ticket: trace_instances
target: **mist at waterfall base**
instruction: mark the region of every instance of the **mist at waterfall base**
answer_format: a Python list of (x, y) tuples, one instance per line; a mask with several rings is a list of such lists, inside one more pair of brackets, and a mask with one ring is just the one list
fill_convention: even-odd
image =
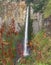
[(29, 52), (27, 47), (28, 39), (28, 23), (29, 11), (29, 6), (27, 6), (26, 17), (25, 28), (25, 32), (24, 43), (24, 50), (23, 55), (24, 57), (29, 55)]

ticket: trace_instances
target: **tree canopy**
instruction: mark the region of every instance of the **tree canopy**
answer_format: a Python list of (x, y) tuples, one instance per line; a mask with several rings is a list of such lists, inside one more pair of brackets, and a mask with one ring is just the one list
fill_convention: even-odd
[(48, 18), (51, 14), (51, 0), (49, 0), (47, 5), (44, 11), (44, 18)]
[[(42, 12), (43, 12), (45, 6), (48, 0), (36, 0), (33, 5), (34, 11), (35, 12), (39, 12), (37, 11)], [(37, 2), (36, 3), (36, 1), (37, 1)]]

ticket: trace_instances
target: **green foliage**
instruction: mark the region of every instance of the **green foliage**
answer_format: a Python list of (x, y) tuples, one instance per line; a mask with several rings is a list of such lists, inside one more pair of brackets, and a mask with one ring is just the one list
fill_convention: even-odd
[(9, 61), (7, 64), (7, 65), (11, 65)]
[[(41, 61), (48, 64), (51, 63), (50, 58), (51, 60), (50, 56), (51, 58), (51, 50), (50, 52), (51, 48), (50, 45), (51, 47), (51, 41), (48, 39), (51, 39), (51, 37), (49, 38), (47, 38), (49, 37), (44, 35), (45, 31), (41, 30), (40, 32), (35, 35), (34, 40), (32, 37), (32, 41), (35, 47), (36, 45), (37, 47), (37, 51), (39, 51), (39, 49), (42, 53), (42, 59), (44, 56), (44, 59), (42, 60)], [(45, 36), (45, 37), (44, 38), (44, 36)], [(47, 61), (47, 59), (48, 59), (48, 60)]]
[(36, 12), (43, 12), (44, 7), (47, 1), (48, 0), (39, 0), (39, 2), (38, 3), (34, 3), (33, 8), (35, 13)]
[[(17, 55), (16, 46), (19, 41), (22, 41), (24, 35), (24, 27), (22, 27), (20, 32), (16, 34), (16, 33), (11, 32), (9, 35), (8, 32), (10, 32), (10, 30), (7, 30), (7, 32), (5, 30), (4, 33), (3, 33), (2, 38), (6, 43), (8, 43), (8, 47), (5, 45), (4, 49), (6, 53), (8, 53), (9, 54), (8, 50), (11, 51), (11, 55), (9, 55), (9, 57), (11, 57), (12, 60), (10, 62), (12, 62), (16, 58), (16, 55)], [(8, 62), (7, 65), (12, 65)], [(5, 29), (6, 29), (6, 26)], [(1, 52), (0, 53), (1, 53)], [(8, 56), (7, 56), (8, 57)], [(5, 57), (4, 58), (5, 58)]]
[(49, 65), (41, 62), (40, 62), (36, 64), (39, 65)]
[(43, 31), (38, 32), (35, 37), (34, 39), (42, 46), (46, 44), (48, 44), (49, 41), (47, 37), (44, 38), (45, 31), (41, 30)]
[[(40, 31), (32, 38), (33, 45), (35, 48), (31, 52), (30, 56), (25, 57), (26, 63), (24, 63), (24, 60), (23, 63), (19, 62), (17, 63), (17, 65), (31, 65), (32, 64), (32, 65), (51, 65), (51, 58), (50, 57), (51, 57), (51, 47), (50, 47), (51, 46), (51, 41), (50, 42), (48, 37), (44, 37), (44, 33), (46, 32), (43, 30)], [(38, 43), (36, 41), (38, 41)], [(35, 40), (37, 40), (35, 41)], [(51, 39), (51, 38), (50, 39)], [(41, 53), (40, 52), (41, 52)], [(40, 54), (39, 53), (40, 53)], [(37, 59), (38, 58), (38, 59)]]
[(51, 0), (49, 0), (47, 5), (45, 9), (43, 15), (44, 13), (44, 18), (46, 18), (50, 16), (51, 14)]
[(1, 49), (0, 51), (0, 55), (2, 53)]
[(32, 0), (26, 0), (26, 3), (29, 4), (34, 1)]

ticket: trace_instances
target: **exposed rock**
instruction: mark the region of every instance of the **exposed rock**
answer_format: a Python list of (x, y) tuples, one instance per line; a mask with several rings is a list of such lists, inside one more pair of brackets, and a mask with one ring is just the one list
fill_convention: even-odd
[[(18, 24), (19, 23), (22, 27), (24, 25), (26, 13), (26, 6), (25, 1), (15, 2), (5, 2), (5, 0), (2, 4), (3, 7), (4, 5), (4, 8), (2, 10), (4, 15), (2, 15), (2, 19), (3, 18), (2, 20), (5, 22), (6, 22), (7, 29), (8, 27), (11, 23), (11, 21), (12, 17), (15, 21), (15, 28), (18, 32), (20, 29), (20, 28)], [(0, 20), (1, 20), (1, 19), (0, 18)]]
[(42, 29), (43, 18), (42, 15), (43, 17), (42, 13), (37, 12), (39, 13), (34, 13), (33, 18), (33, 26), (32, 24), (33, 30), (34, 35), (35, 34), (40, 30)]

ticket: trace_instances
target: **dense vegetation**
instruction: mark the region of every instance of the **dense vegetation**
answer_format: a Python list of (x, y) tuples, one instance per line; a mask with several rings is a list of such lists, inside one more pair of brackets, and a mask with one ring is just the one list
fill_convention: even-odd
[(31, 43), (30, 41), (31, 52), (30, 56), (26, 57), (27, 58), (22, 58), (20, 62), (19, 61), (18, 65), (32, 65), (30, 64), (35, 65), (51, 65), (51, 57), (50, 59), (51, 55), (51, 51), (50, 53), (51, 49), (51, 40), (48, 36), (47, 37), (45, 32), (46, 31), (42, 30), (40, 31), (34, 36), (32, 38)]
[(47, 5), (44, 11), (44, 17), (47, 18), (51, 15), (51, 0), (49, 0)]
[[(31, 41), (29, 42), (31, 50), (30, 56), (26, 57), (27, 58), (22, 58), (19, 63), (16, 64), (21, 65), (32, 65), (30, 64), (35, 65), (51, 65), (51, 57), (50, 59), (51, 55), (51, 37), (47, 35), (45, 30), (43, 30), (45, 29), (41, 30), (35, 35), (33, 34), (31, 38)], [(34, 7), (34, 12), (41, 12), (44, 16), (44, 18), (48, 18), (51, 14), (51, 0), (38, 0), (40, 1), (36, 0), (34, 3), (33, 9)], [(37, 1), (37, 2), (36, 3), (36, 1)]]
[[(30, 56), (25, 57), (21, 57), (21, 60), (20, 61), (15, 64), (17, 65), (51, 65), (51, 36), (48, 36), (45, 30), (43, 29), (40, 30), (37, 34), (33, 34), (32, 31), (32, 20), (30, 20), (29, 23), (29, 42), (28, 46), (30, 47)], [(18, 46), (17, 45), (19, 42), (21, 44), (23, 40), (24, 36), (24, 27), (21, 28), (20, 32), (15, 32), (15, 28), (14, 23), (15, 22), (13, 18), (12, 23), (8, 28), (8, 30), (4, 22), (3, 26), (0, 28), (0, 65), (14, 65), (14, 61), (17, 56), (17, 52), (20, 50), (17, 51)], [(39, 12), (43, 14), (44, 16), (44, 18), (48, 18), (51, 14), (51, 0), (34, 0), (34, 1), (34, 3), (33, 1), (33, 0), (27, 0), (29, 1), (26, 1), (27, 4), (31, 4), (29, 3), (32, 2), (33, 2), (33, 4), (34, 13), (37, 12)], [(0, 6), (1, 4), (0, 9), (0, 15), (3, 16), (2, 13), (3, 15), (3, 7), (1, 2)], [(22, 54), (22, 51), (21, 52)]]
[(43, 12), (43, 11), (45, 7), (45, 5), (46, 5), (48, 0), (37, 0), (33, 3), (34, 5), (33, 4), (34, 12)]

